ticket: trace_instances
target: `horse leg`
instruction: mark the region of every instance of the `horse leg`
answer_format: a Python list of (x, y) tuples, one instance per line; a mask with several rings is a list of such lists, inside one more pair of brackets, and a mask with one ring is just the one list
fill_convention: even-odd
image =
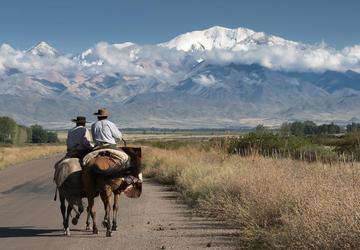
[(89, 206), (88, 208), (90, 212), (91, 217), (93, 221), (93, 234), (98, 234), (98, 231), (96, 223), (96, 211), (94, 205), (94, 198), (92, 195), (89, 199), (88, 197), (88, 206)]
[(60, 200), (60, 207), (63, 219), (64, 234), (66, 234), (66, 211), (65, 198), (59, 191), (60, 197), (59, 196)]
[(64, 225), (65, 229), (65, 235), (66, 235), (70, 236), (69, 221), (70, 216), (72, 208), (72, 204), (68, 203), (67, 210), (66, 219), (64, 224), (66, 225)]
[(112, 227), (112, 231), (117, 231), (117, 215), (119, 206), (120, 194), (121, 193), (114, 193), (114, 197), (113, 210), (113, 218)]
[(107, 188), (102, 192), (100, 194), (104, 203), (105, 209), (105, 218), (107, 231), (106, 234), (107, 237), (111, 237), (111, 226), (110, 222), (111, 204), (112, 190), (109, 188)]
[(81, 204), (79, 207), (78, 205), (78, 210), (75, 209), (75, 207), (73, 207), (73, 211), (74, 210), (76, 214), (74, 218), (72, 219), (72, 223), (73, 225), (77, 225), (77, 224), (82, 212), (83, 212), (83, 207)]
[(84, 207), (82, 203), (79, 204), (82, 204), (78, 206), (78, 212), (76, 216), (77, 219), (79, 219), (81, 215), (84, 211)]
[(87, 215), (86, 224), (86, 228), (84, 229), (89, 230), (90, 230), (90, 221), (89, 223), (90, 217), (90, 210), (88, 205), (87, 210)]
[(106, 192), (101, 192), (100, 195), (102, 201), (104, 206), (104, 209), (105, 213), (104, 218), (102, 222), (103, 227), (107, 228), (107, 227), (109, 223), (109, 221), (107, 219), (107, 211), (106, 213), (107, 209), (107, 201)]

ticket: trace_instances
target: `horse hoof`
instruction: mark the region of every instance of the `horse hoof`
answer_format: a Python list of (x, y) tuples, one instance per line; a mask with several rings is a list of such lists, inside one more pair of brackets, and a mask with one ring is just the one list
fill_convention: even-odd
[(78, 219), (77, 218), (73, 218), (72, 220), (72, 224), (75, 225), (77, 225), (78, 221)]
[(88, 231), (90, 230), (90, 226), (86, 226), (85, 230), (89, 230)]
[(111, 231), (107, 231), (106, 233), (106, 237), (111, 237), (112, 236), (112, 232)]
[(96, 228), (94, 229), (93, 230), (93, 234), (98, 234), (98, 229)]
[(68, 228), (66, 229), (64, 229), (64, 235), (70, 236), (70, 229)]
[(112, 225), (112, 231), (117, 231), (117, 226), (116, 225)]
[(103, 227), (106, 228), (107, 228), (108, 224), (108, 223), (105, 219), (102, 223)]

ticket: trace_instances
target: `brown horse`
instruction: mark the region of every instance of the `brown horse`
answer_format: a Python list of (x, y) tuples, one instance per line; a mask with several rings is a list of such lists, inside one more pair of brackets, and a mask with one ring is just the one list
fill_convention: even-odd
[[(107, 156), (99, 156), (93, 159), (85, 166), (84, 166), (82, 178), (85, 192), (88, 199), (88, 208), (93, 221), (93, 233), (96, 234), (98, 233), (96, 222), (96, 213), (94, 205), (94, 198), (99, 193), (104, 204), (105, 214), (103, 224), (107, 229), (106, 236), (110, 237), (112, 230), (117, 230), (117, 216), (120, 193), (124, 192), (128, 197), (135, 198), (140, 197), (142, 190), (141, 157), (141, 148), (135, 147), (120, 147), (129, 157), (129, 162), (128, 166), (117, 167), (117, 161)], [(112, 194), (114, 194), (113, 215), (112, 228), (110, 223), (111, 203)]]

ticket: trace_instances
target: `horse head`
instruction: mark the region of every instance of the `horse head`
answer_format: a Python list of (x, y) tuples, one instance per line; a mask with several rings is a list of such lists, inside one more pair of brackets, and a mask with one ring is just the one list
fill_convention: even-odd
[(142, 185), (143, 179), (142, 175), (141, 162), (142, 153), (140, 147), (121, 147), (121, 148), (124, 152), (130, 156), (130, 166), (131, 176), (135, 178), (132, 183), (123, 190), (123, 191), (127, 197), (132, 198), (139, 198), (142, 192)]

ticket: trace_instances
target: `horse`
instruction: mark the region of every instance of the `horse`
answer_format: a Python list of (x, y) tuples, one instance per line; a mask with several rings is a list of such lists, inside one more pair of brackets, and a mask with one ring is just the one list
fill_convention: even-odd
[[(72, 220), (72, 224), (75, 225), (77, 224), (81, 214), (84, 210), (82, 199), (86, 197), (84, 190), (83, 192), (82, 177), (82, 170), (80, 164), (79, 159), (75, 158), (70, 158), (66, 159), (63, 159), (55, 164), (55, 168), (54, 181), (56, 182), (57, 188), (55, 195), (54, 200), (56, 200), (58, 190), (60, 201), (60, 208), (62, 215), (63, 219), (64, 235), (70, 236), (69, 220), (72, 210), (74, 210), (76, 214)], [(88, 210), (87, 210), (86, 230), (89, 230), (89, 224), (90, 214)], [(67, 203), (67, 209), (66, 206), (66, 201)]]
[[(119, 148), (129, 156), (128, 166), (117, 166), (118, 162), (108, 156), (98, 156), (92, 159), (84, 166), (82, 178), (85, 192), (88, 199), (88, 207), (93, 223), (93, 234), (97, 234), (98, 232), (96, 221), (96, 211), (94, 205), (94, 199), (96, 194), (99, 193), (104, 205), (105, 213), (103, 224), (107, 229), (106, 234), (107, 238), (111, 236), (113, 231), (117, 231), (117, 220), (118, 206), (120, 195), (123, 191), (129, 198), (136, 198), (140, 197), (142, 190), (141, 156), (141, 148), (137, 147), (125, 147), (127, 146)], [(112, 228), (110, 222), (111, 204), (111, 200), (113, 193), (114, 195), (113, 213)]]

